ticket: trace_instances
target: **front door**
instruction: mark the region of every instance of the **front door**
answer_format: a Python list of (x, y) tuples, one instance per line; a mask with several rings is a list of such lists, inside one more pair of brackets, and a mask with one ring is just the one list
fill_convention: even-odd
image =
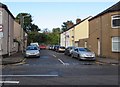
[(98, 38), (98, 56), (100, 56), (100, 40)]

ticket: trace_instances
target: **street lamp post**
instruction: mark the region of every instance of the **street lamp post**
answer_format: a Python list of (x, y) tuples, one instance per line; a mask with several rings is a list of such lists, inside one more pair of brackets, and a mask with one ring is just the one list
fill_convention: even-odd
[(29, 17), (31, 15), (27, 15), (23, 16), (21, 13), (20, 16), (20, 21), (21, 29), (20, 33), (21, 37), (20, 35), (21, 41), (21, 46), (22, 50), (21, 48), (23, 54), (23, 52), (25, 43), (24, 42), (25, 35), (24, 28), (24, 19), (25, 17)]

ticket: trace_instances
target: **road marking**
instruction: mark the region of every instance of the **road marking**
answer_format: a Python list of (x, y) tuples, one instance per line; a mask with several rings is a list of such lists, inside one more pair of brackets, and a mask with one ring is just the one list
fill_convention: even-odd
[(18, 84), (20, 82), (18, 81), (0, 81), (0, 83), (14, 83)]
[(21, 65), (27, 63), (25, 62), (19, 62), (21, 63), (11, 64), (14, 65)]
[(21, 62), (25, 62), (26, 61), (26, 57), (25, 59)]
[(57, 77), (59, 75), (0, 75), (0, 76), (5, 77)]
[(52, 56), (57, 57), (55, 55)]
[(64, 65), (69, 65), (69, 63), (65, 63), (60, 59), (57, 60), (59, 61)]

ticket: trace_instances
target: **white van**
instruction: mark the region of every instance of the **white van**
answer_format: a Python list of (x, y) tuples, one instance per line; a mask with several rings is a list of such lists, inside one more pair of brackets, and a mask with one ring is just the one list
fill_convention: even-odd
[(39, 44), (36, 42), (32, 43), (29, 44), (31, 45), (37, 45), (39, 48)]

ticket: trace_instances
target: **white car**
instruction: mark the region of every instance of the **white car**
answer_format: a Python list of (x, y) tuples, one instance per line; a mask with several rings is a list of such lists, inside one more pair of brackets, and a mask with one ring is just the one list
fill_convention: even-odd
[(34, 46), (28, 46), (25, 51), (25, 55), (23, 56), (28, 57), (40, 57), (40, 49), (39, 51), (38, 47)]
[(78, 58), (80, 60), (96, 60), (95, 55), (95, 53), (90, 51), (89, 49), (82, 47), (77, 47), (72, 51), (71, 56), (74, 57)]

